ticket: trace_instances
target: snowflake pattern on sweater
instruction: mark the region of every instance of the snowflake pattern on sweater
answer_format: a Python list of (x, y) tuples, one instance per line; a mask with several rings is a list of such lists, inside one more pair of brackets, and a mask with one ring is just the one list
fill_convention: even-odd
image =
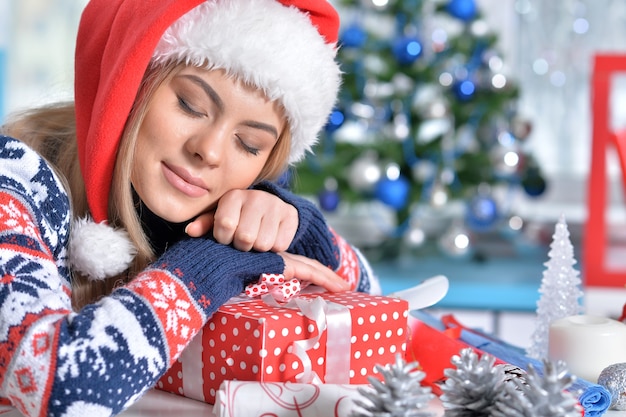
[[(0, 135), (0, 399), (7, 399), (26, 416), (113, 416), (127, 408), (149, 389), (177, 358), (190, 340), (202, 327), (211, 315), (238, 287), (230, 285), (214, 300), (198, 289), (196, 283), (184, 274), (189, 260), (181, 260), (179, 265), (165, 260), (144, 271), (128, 285), (117, 289), (109, 296), (76, 312), (71, 309), (71, 290), (67, 256), (70, 220), (69, 200), (59, 180), (43, 159), (22, 143)], [(330, 230), (332, 253), (325, 262), (338, 265), (337, 270), (356, 290), (368, 289), (370, 280), (359, 253)], [(215, 244), (221, 264), (210, 266), (216, 274), (230, 274), (230, 268), (247, 269), (248, 275), (257, 268), (276, 268), (278, 255), (244, 253), (226, 246)]]
[[(147, 300), (138, 293), (126, 289), (78, 312), (72, 312), (69, 270), (67, 266), (67, 245), (70, 220), (69, 200), (58, 179), (39, 156), (21, 143), (5, 137), (0, 137), (0, 356), (0, 397), (8, 398), (26, 416), (72, 416), (80, 413), (95, 416), (116, 414), (132, 402), (162, 374), (172, 360), (162, 324)], [(193, 323), (196, 331), (202, 326), (204, 319), (200, 318)]]

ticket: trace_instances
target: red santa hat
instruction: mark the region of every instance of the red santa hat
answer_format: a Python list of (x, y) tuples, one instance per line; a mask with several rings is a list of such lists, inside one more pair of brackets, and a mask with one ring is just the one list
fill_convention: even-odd
[[(335, 103), (340, 83), (340, 68), (335, 60), (339, 21), (336, 10), (325, 0), (91, 0), (84, 10), (79, 27), (75, 59), (75, 95), (77, 135), (79, 159), (91, 215), (95, 223), (107, 222), (110, 187), (120, 139), (145, 71), (150, 63), (185, 62), (191, 65), (222, 69), (263, 90), (269, 98), (282, 103), (291, 131), (292, 139), (289, 163), (299, 161), (315, 142)], [(127, 254), (119, 266), (83, 266), (97, 256), (91, 248), (85, 248), (85, 227), (91, 223), (83, 221), (70, 248), (71, 261), (82, 273), (99, 278), (118, 274), (126, 269), (133, 255)], [(108, 246), (108, 238), (98, 238), (99, 245)], [(129, 247), (123, 247), (120, 252), (128, 252)], [(102, 227), (96, 231), (102, 237)], [(112, 235), (111, 242), (118, 240)]]

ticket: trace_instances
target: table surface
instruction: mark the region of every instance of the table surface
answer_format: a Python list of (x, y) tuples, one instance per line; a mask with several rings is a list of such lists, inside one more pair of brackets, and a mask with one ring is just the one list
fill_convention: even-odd
[(470, 259), (462, 259), (435, 257), (415, 258), (404, 258), (388, 261), (379, 261), (372, 263), (372, 267), (380, 280), (383, 293), (388, 294), (411, 287), (426, 279), (436, 275), (445, 275), (450, 283), (448, 294), (437, 304), (437, 308), (532, 312), (536, 311), (540, 288), (545, 268), (543, 264), (547, 259), (542, 259), (538, 256), (530, 257), (496, 257), (478, 261)]
[[(146, 393), (138, 402), (120, 415), (120, 417), (196, 417), (200, 416), (207, 417), (217, 417), (213, 412), (213, 406), (195, 400), (189, 399), (165, 392), (157, 390), (151, 390)], [(444, 413), (442, 406), (437, 398), (430, 403), (428, 410), (433, 412), (435, 417), (442, 417)], [(20, 413), (13, 409), (4, 409), (0, 408), (0, 415), (3, 417), (23, 417)], [(626, 417), (626, 411), (611, 411), (604, 414), (605, 417)]]
[[(219, 417), (213, 411), (213, 406), (196, 400), (190, 399), (162, 391), (156, 390), (150, 390), (136, 403), (118, 416), (123, 417), (196, 417), (200, 416), (205, 417)], [(21, 413), (14, 409), (0, 406), (0, 416), (5, 417), (22, 417)], [(443, 410), (438, 400), (434, 400), (429, 409), (435, 413), (434, 417), (439, 417), (443, 416)]]

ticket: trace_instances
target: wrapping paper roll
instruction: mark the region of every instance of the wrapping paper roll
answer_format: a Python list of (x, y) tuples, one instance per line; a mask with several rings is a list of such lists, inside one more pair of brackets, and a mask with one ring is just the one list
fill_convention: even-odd
[(362, 398), (358, 391), (359, 386), (364, 387), (368, 385), (310, 384), (258, 382), (246, 381), (231, 381), (223, 381), (219, 388), (213, 413), (219, 417), (259, 417), (263, 416), (300, 417), (349, 417), (354, 407), (353, 398)]

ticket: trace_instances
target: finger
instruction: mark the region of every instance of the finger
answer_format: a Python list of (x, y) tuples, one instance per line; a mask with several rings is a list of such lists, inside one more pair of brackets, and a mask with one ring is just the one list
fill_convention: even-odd
[(185, 229), (185, 232), (191, 237), (200, 237), (207, 234), (210, 230), (213, 225), (214, 221), (214, 212), (207, 212), (209, 213), (204, 213), (199, 216), (193, 221), (189, 223)]
[(281, 252), (287, 249), (287, 247), (279, 246), (276, 244), (278, 236), (279, 224), (272, 220), (264, 217), (260, 222), (258, 234), (254, 243), (253, 247), (256, 251), (263, 252), (272, 251), (277, 252)]
[(234, 234), (233, 241), (234, 246), (240, 250), (248, 251), (252, 249), (264, 252), (270, 250), (273, 244), (275, 237), (275, 231), (272, 231), (271, 228), (261, 228), (267, 215), (267, 211), (262, 210), (253, 203), (249, 202), (242, 206), (238, 224)]
[(296, 268), (295, 273), (295, 277), (299, 279), (322, 287), (331, 292), (337, 292), (349, 290), (350, 288), (349, 284), (329, 268), (321, 265), (313, 265), (301, 263)]
[(257, 214), (262, 214), (258, 219), (258, 226), (256, 239), (253, 245), (255, 250), (263, 252), (269, 251), (278, 252), (286, 251), (293, 240), (298, 229), (298, 211), (295, 207), (280, 200), (278, 205), (276, 203), (277, 197), (267, 194), (258, 199), (258, 204), (273, 204), (273, 206), (264, 210), (258, 210), (256, 204), (244, 207), (244, 214), (242, 214), (242, 218), (248, 219), (247, 210), (255, 210)]
[(213, 228), (213, 236), (219, 243), (226, 244), (231, 244), (234, 238), (235, 232), (239, 223), (241, 214), (242, 204), (241, 200), (234, 198), (230, 198), (228, 193), (220, 199), (215, 212)]
[(298, 212), (295, 207), (272, 196), (274, 206), (270, 209), (264, 211), (260, 223), (258, 234), (254, 246), (257, 251), (272, 251), (276, 253), (286, 251), (291, 244), (296, 234), (299, 222)]
[[(272, 250), (278, 252), (286, 250), (289, 246), (297, 229), (298, 214), (296, 209), (273, 195), (262, 191), (254, 190), (246, 190), (236, 193), (231, 191), (229, 198), (236, 198), (241, 201), (241, 211), (238, 224), (233, 238), (233, 243), (239, 250), (248, 250), (253, 249), (263, 252)], [(289, 217), (289, 222), (297, 224), (288, 230), (282, 230), (284, 220)]]
[(322, 287), (329, 291), (335, 292), (342, 291), (350, 290), (350, 285), (329, 268), (316, 261), (303, 256), (286, 253), (280, 253), (285, 262), (285, 270), (283, 274), (286, 279), (296, 278)]
[(281, 217), (281, 221), (277, 228), (273, 246), (271, 250), (275, 252), (279, 252), (286, 251), (294, 240), (299, 225), (298, 210), (293, 206), (287, 204), (285, 214)]

